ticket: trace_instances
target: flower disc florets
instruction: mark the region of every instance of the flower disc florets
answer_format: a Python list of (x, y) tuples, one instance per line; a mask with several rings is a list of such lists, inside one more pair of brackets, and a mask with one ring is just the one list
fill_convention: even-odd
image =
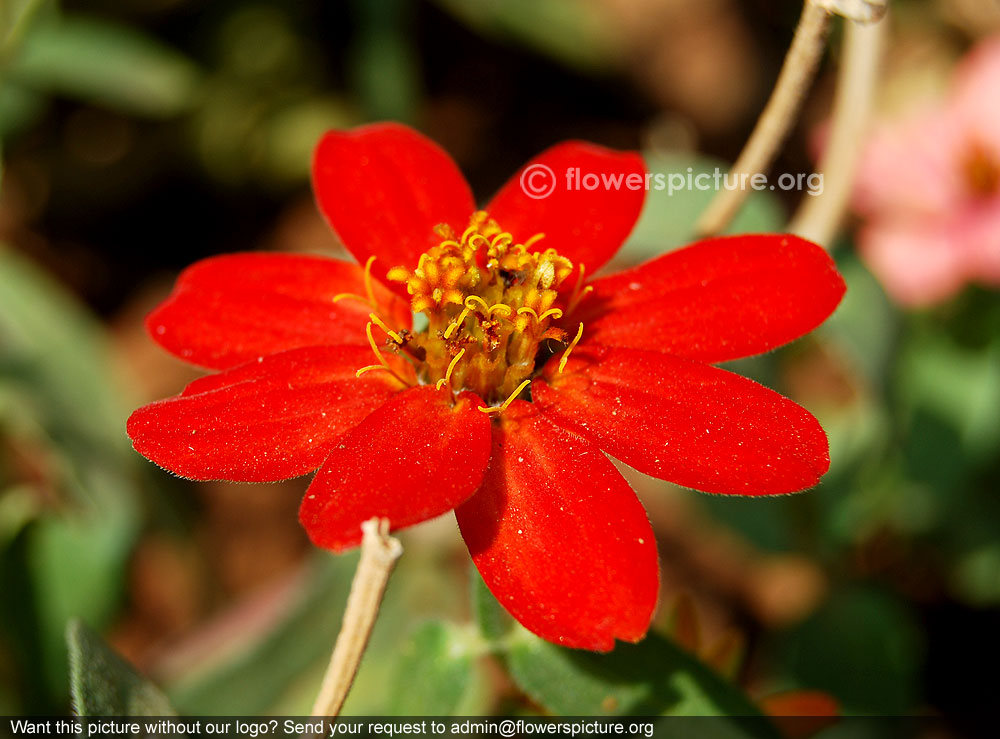
[(387, 280), (405, 284), (414, 313), (425, 313), (428, 327), (414, 335), (390, 333), (390, 340), (417, 361), (417, 373), (424, 384), (450, 385), (454, 393), (469, 389), (493, 407), (517, 397), (530, 381), (546, 341), (567, 342), (567, 332), (552, 324), (563, 316), (563, 309), (580, 297), (579, 290), (573, 290), (568, 299), (560, 301), (560, 289), (576, 269), (573, 263), (553, 250), (532, 251), (530, 247), (545, 236), (540, 233), (519, 244), (482, 210), (473, 214), (469, 225), (459, 237), (447, 224), (434, 229), (442, 242), (421, 255), (414, 269), (396, 265), (388, 273)]

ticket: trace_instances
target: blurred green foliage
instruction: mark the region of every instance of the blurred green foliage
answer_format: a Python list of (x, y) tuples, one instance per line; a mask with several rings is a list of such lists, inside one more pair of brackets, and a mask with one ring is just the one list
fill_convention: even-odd
[(117, 612), (122, 595), (125, 563), (138, 530), (140, 498), (137, 492), (136, 463), (122, 430), (129, 403), (114, 380), (102, 327), (48, 278), (9, 251), (0, 246), (0, 435), (7, 452), (0, 461), (0, 565), (7, 600), (18, 607), (4, 609), (4, 646), (23, 670), (22, 697), (28, 707), (56, 706), (65, 700), (66, 658), (63, 636), (68, 620), (77, 616), (98, 627), (105, 627)]

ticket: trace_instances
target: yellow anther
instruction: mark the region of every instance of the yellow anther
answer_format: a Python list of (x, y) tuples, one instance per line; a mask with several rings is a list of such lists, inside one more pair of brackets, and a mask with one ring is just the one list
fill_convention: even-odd
[[(443, 247), (450, 246), (454, 248), (461, 249), (461, 243), (451, 239), (441, 241), (440, 246)], [(463, 239), (464, 242), (464, 236)]]
[(369, 316), (372, 322), (379, 326), (380, 328), (398, 344), (402, 345), (404, 341), (401, 335), (389, 328), (385, 322), (374, 313), (370, 313)]
[(538, 318), (539, 322), (543, 321), (547, 318), (552, 316), (554, 320), (557, 320), (563, 316), (562, 310), (557, 308), (551, 308), (541, 314)]
[(371, 272), (372, 266), (376, 260), (375, 255), (368, 257), (364, 270), (364, 283), (366, 291), (366, 294), (373, 307), (376, 305), (372, 281)]
[(443, 335), (445, 339), (449, 339), (456, 329), (463, 323), (465, 319), (472, 310), (472, 308), (466, 306), (456, 320), (451, 324), (447, 328)]
[(351, 293), (341, 293), (336, 295), (332, 298), (332, 302), (336, 303), (342, 300), (349, 299), (356, 300), (364, 304), (373, 309), (376, 307), (369, 299), (359, 295)]
[[(526, 250), (545, 237), (545, 233), (538, 233), (526, 240), (523, 245)], [(546, 254), (550, 251), (555, 251), (551, 250), (546, 250)]]
[(562, 373), (571, 352), (580, 340), (583, 333), (583, 324), (581, 321), (576, 335), (562, 355), (558, 367), (557, 374)]
[(500, 314), (503, 317), (507, 317), (511, 315), (512, 309), (509, 305), (502, 303), (492, 305), (489, 310), (490, 316), (492, 316), (495, 312)]
[(489, 414), (490, 413), (499, 413), (505, 410), (527, 386), (531, 384), (531, 379), (526, 379), (516, 388), (500, 406), (494, 407), (486, 407), (480, 406), (479, 410)]
[(533, 308), (525, 306), (518, 309), (517, 312), (519, 315), (530, 314), (536, 321), (540, 321), (539, 315), (537, 313)]
[(398, 282), (406, 282), (411, 276), (410, 270), (402, 266), (395, 266), (388, 271), (386, 277), (389, 281)]
[(464, 347), (451, 361), (447, 369), (445, 377), (437, 381), (436, 385), (436, 389), (440, 390), (444, 384), (450, 383), (450, 378), (454, 369), (458, 362), (467, 351)]

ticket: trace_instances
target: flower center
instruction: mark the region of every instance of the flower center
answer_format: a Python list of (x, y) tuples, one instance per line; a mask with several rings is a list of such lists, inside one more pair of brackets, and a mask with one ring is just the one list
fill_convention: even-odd
[(970, 146), (962, 163), (966, 187), (973, 196), (984, 199), (994, 196), (1000, 189), (1000, 164), (990, 151), (981, 144), (975, 143)]
[(414, 313), (425, 313), (428, 326), (415, 334), (391, 331), (373, 314), (372, 319), (389, 334), (389, 346), (413, 360), (421, 383), (450, 386), (452, 392), (473, 391), (491, 406), (487, 411), (502, 410), (527, 388), (538, 364), (565, 343), (567, 355), (582, 333), (582, 324), (571, 342), (568, 333), (554, 324), (582, 298), (583, 264), (578, 267), (579, 276), (572, 290), (564, 289), (564, 283), (577, 270), (571, 261), (552, 250), (533, 251), (529, 248), (545, 236), (541, 233), (519, 244), (482, 210), (475, 213), (460, 237), (446, 224), (434, 229), (441, 243), (421, 255), (415, 268), (396, 266), (388, 271), (388, 280), (405, 284)]

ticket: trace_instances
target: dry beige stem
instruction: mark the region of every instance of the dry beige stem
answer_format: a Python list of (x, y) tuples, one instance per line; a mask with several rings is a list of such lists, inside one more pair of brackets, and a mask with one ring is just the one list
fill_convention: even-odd
[[(797, 115), (803, 98), (813, 78), (817, 64), (825, 46), (825, 40), (829, 29), (830, 13), (814, 0), (806, 0), (792, 43), (786, 56), (774, 90), (752, 133), (729, 175), (728, 182), (748, 185), (751, 177), (768, 169)], [(750, 190), (749, 186), (720, 189), (696, 225), (696, 231), (701, 237), (719, 234), (735, 216)]]
[(823, 176), (823, 190), (821, 194), (807, 197), (792, 220), (789, 231), (828, 248), (836, 233), (845, 211), (869, 120), (875, 93), (877, 73), (882, 53), (886, 24), (860, 25), (849, 22), (845, 30), (843, 45), (843, 59), (838, 78), (830, 136), (818, 170)]
[(330, 662), (312, 710), (312, 716), (337, 716), (352, 684), (372, 630), (388, 579), (402, 551), (399, 541), (388, 535), (389, 519), (372, 518), (362, 524), (363, 536), (360, 558), (348, 599), (341, 630), (337, 638)]

